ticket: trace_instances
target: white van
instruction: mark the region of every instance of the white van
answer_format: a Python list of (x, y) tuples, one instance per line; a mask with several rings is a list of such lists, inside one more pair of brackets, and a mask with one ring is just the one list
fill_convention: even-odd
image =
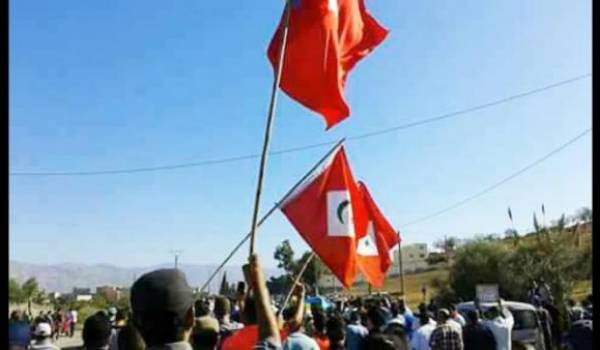
[[(505, 313), (509, 311), (512, 315), (514, 320), (514, 325), (512, 331), (512, 340), (520, 341), (535, 346), (536, 349), (541, 349), (542, 335), (542, 331), (539, 326), (540, 325), (535, 308), (533, 305), (526, 303), (510, 301), (502, 301), (503, 309)], [(457, 305), (457, 311), (467, 318), (466, 313), (471, 310), (475, 310), (474, 302), (464, 302)], [(485, 312), (492, 307), (497, 307), (498, 303), (480, 303), (480, 311)]]

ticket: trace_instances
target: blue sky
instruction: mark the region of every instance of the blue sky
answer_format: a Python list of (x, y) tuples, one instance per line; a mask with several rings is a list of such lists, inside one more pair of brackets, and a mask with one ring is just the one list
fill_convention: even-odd
[[(259, 153), (272, 77), (265, 51), (282, 11), (282, 1), (110, 1), (85, 2), (70, 0), (47, 2), (10, 0), (10, 172), (81, 171), (154, 166)], [(369, 0), (366, 7), (391, 32), (386, 41), (356, 67), (349, 77), (346, 95), (352, 111), (351, 117), (327, 133), (319, 117), (281, 94), (272, 141), (273, 150), (333, 140), (459, 110), (591, 72), (591, 1), (548, 0), (516, 1), (421, 1)], [(212, 263), (220, 261), (249, 229), (258, 162), (254, 160), (161, 172), (102, 176), (10, 178), (10, 258), (33, 263), (79, 262), (140, 266), (170, 261), (169, 249), (184, 249), (181, 263)], [(398, 226), (444, 208), (506, 177), (591, 126), (591, 79), (585, 79), (535, 95), (451, 119), (347, 143), (346, 148), (355, 176), (368, 184), (372, 195), (393, 225)], [(510, 204), (518, 230), (530, 228), (532, 215), (544, 202), (549, 219), (591, 204), (591, 134), (526, 173), (468, 204), (439, 216), (401, 229), (404, 243), (433, 242), (449, 234), (464, 238), (480, 233), (500, 233), (510, 226), (505, 211)], [(323, 147), (269, 158), (262, 207), (263, 213), (327, 150)], [(268, 265), (274, 266), (273, 248), (285, 238), (298, 250), (308, 249), (279, 211), (259, 230), (258, 249)], [(248, 252), (245, 246), (232, 262), (243, 263)]]

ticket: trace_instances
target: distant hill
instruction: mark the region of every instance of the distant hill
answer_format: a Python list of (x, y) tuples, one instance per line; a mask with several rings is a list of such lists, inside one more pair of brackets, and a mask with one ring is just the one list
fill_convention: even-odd
[[(130, 287), (135, 277), (139, 277), (144, 273), (162, 267), (172, 267), (172, 264), (165, 264), (154, 266), (135, 268), (127, 268), (106, 264), (84, 264), (70, 263), (51, 265), (44, 265), (32, 264), (11, 260), (9, 264), (9, 276), (21, 283), (31, 277), (35, 277), (41, 287), (48, 291), (59, 292), (63, 293), (72, 291), (73, 287), (90, 288), (94, 291), (96, 287), (106, 285), (126, 287)], [(215, 269), (217, 265), (184, 265), (179, 266), (186, 275), (191, 286), (195, 288), (201, 286)], [(230, 283), (243, 280), (241, 266), (229, 266), (225, 268), (227, 272), (227, 279)], [(220, 274), (210, 283), (210, 289), (215, 292), (220, 286), (222, 275)], [(281, 273), (276, 269), (265, 268), (265, 274), (269, 277)]]

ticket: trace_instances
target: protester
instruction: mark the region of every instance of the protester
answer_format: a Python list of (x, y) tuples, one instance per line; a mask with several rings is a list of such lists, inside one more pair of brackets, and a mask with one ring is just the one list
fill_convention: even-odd
[(123, 327), (119, 333), (118, 337), (117, 348), (121, 350), (146, 350), (146, 345), (143, 339), (135, 327), (132, 322), (127, 322), (127, 324)]
[(8, 341), (9, 347), (14, 347), (14, 349), (21, 349), (25, 350), (29, 346), (31, 338), (31, 330), (29, 326), (22, 318), (22, 314), (20, 310), (14, 310), (11, 314), (9, 321), (8, 328)]
[(133, 323), (140, 333), (149, 350), (156, 349), (191, 350), (192, 348), (188, 341), (194, 324), (194, 300), (192, 288), (188, 284), (184, 274), (179, 269), (160, 269), (145, 274), (135, 281), (131, 289), (130, 301), (132, 312)]
[(465, 350), (496, 350), (496, 342), (493, 333), (486, 327), (481, 324), (478, 310), (471, 310), (467, 312), (468, 322), (463, 328), (463, 341)]
[(391, 315), (391, 319), (387, 321), (387, 324), (397, 324), (406, 327), (406, 321), (405, 317), (400, 313), (399, 303), (395, 302), (393, 304), (392, 302), (390, 309)]
[(450, 317), (450, 319), (456, 322), (462, 327), (466, 326), (466, 322), (463, 316), (457, 311), (456, 306), (455, 304), (451, 304), (449, 307)]
[(76, 327), (78, 320), (78, 313), (75, 309), (71, 308), (69, 311), (71, 324), (70, 323), (69, 336), (72, 338), (74, 335), (76, 328)]
[(281, 349), (281, 338), (278, 323), (270, 303), (269, 293), (266, 287), (266, 280), (257, 255), (251, 255), (249, 258), (249, 264), (244, 265), (244, 274), (250, 282), (251, 287), (254, 292), (255, 298), (255, 304), (258, 323), (258, 341), (254, 348), (258, 350), (277, 349)]
[(345, 345), (345, 323), (341, 315), (336, 313), (328, 318), (326, 326), (328, 339), (330, 344), (329, 350), (342, 350), (346, 349), (344, 343)]
[(329, 347), (329, 340), (326, 333), (326, 327), (327, 317), (325, 313), (320, 309), (314, 309), (312, 313), (313, 317), (313, 321), (314, 331), (313, 337), (319, 346), (320, 350), (327, 350)]
[(404, 299), (398, 299), (398, 309), (400, 314), (404, 317), (405, 321), (405, 329), (409, 339), (413, 339), (412, 338), (413, 333), (416, 328), (417, 319), (416, 319), (411, 310), (407, 307)]
[(450, 320), (450, 312), (446, 309), (440, 309), (438, 312), (438, 324), (431, 334), (429, 343), (431, 350), (462, 350), (463, 348), (462, 333), (450, 322), (456, 322)]
[(433, 331), (436, 327), (437, 323), (429, 313), (425, 311), (421, 311), (419, 315), (419, 322), (420, 326), (413, 334), (411, 341), (411, 350), (429, 350), (431, 349), (429, 345), (430, 338)]
[(210, 316), (206, 315), (196, 319), (191, 338), (192, 346), (194, 350), (216, 350), (221, 337), (220, 328), (218, 320)]
[(108, 349), (111, 332), (111, 327), (109, 319), (103, 313), (96, 313), (85, 320), (82, 335), (85, 350), (104, 350)]
[[(240, 304), (240, 319), (245, 326), (221, 342), (221, 350), (249, 350), (254, 348), (257, 343), (260, 347), (275, 346), (277, 350), (281, 345), (281, 341), (285, 340), (287, 336), (285, 329), (281, 329), (282, 324), (278, 323), (274, 315), (276, 329), (279, 330), (279, 335), (278, 340), (263, 333), (259, 334), (260, 327), (267, 332), (271, 333), (270, 314), (274, 312), (271, 307), (266, 284), (263, 284), (259, 290), (260, 294), (252, 293), (246, 293), (244, 302)], [(250, 291), (254, 290), (253, 284), (259, 282), (266, 283), (263, 272), (260, 268), (257, 257), (250, 257), (250, 263), (243, 266), (244, 277), (247, 285), (250, 287)], [(258, 307), (263, 308), (262, 313), (259, 325), (259, 312)], [(256, 300), (260, 296), (261, 300)]]
[[(489, 309), (487, 313), (487, 319), (482, 320), (481, 323), (493, 333), (496, 344), (496, 350), (511, 350), (512, 339), (511, 338), (512, 329), (514, 325), (514, 320), (512, 314), (503, 307), (501, 300), (498, 300), (498, 307), (494, 306)], [(480, 304), (476, 303), (478, 310)]]
[(552, 321), (551, 317), (549, 313), (541, 304), (539, 297), (535, 297), (534, 300), (534, 304), (533, 304), (536, 309), (536, 313), (538, 317), (539, 327), (541, 333), (540, 344), (541, 350), (547, 350), (551, 349), (553, 344), (551, 328)]
[(566, 338), (566, 342), (571, 350), (592, 350), (593, 348), (592, 344), (593, 334), (593, 324), (592, 320), (585, 319), (581, 319), (573, 323), (570, 328)]
[(45, 322), (40, 322), (42, 323), (37, 324), (34, 333), (34, 341), (29, 350), (58, 350), (60, 349), (51, 342), (52, 332), (51, 325)]
[[(377, 348), (374, 344), (379, 344), (381, 336), (383, 335), (384, 328), (386, 323), (384, 311), (374, 305), (368, 308), (366, 315), (366, 323), (369, 333), (364, 339), (361, 346), (361, 349), (373, 349)], [(386, 339), (385, 335), (383, 338)]]
[(294, 306), (291, 306), (284, 309), (283, 315), (285, 323), (285, 327), (289, 333), (289, 334), (282, 347), (285, 350), (319, 350), (319, 344), (311, 337), (305, 334), (303, 327), (304, 305), (304, 286), (299, 285), (295, 287), (294, 292), (297, 301)]
[(62, 327), (63, 317), (62, 310), (58, 309), (54, 314), (52, 317), (53, 323), (53, 328), (54, 336), (55, 340), (58, 340), (60, 336)]
[(219, 323), (220, 334), (223, 339), (229, 336), (239, 329), (243, 328), (244, 325), (240, 323), (234, 322), (230, 320), (231, 312), (231, 307), (230, 300), (223, 296), (219, 296), (215, 299), (214, 314)]
[(349, 322), (346, 328), (346, 336), (345, 345), (347, 350), (359, 350), (363, 341), (363, 339), (367, 336), (369, 332), (367, 328), (361, 324), (360, 313), (359, 315), (358, 307), (357, 309), (349, 314)]
[(567, 313), (569, 317), (569, 321), (572, 323), (578, 320), (585, 318), (585, 316), (586, 310), (581, 306), (577, 304), (574, 300), (570, 298), (570, 299), (567, 300)]
[(109, 344), (109, 350), (118, 350), (119, 348), (118, 343), (118, 339), (122, 330), (127, 324), (127, 318), (125, 309), (117, 309), (113, 324), (112, 325), (111, 335)]

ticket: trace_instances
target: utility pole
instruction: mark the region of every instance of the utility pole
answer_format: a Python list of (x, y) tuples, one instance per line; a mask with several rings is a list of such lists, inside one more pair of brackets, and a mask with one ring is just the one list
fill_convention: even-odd
[(178, 267), (178, 259), (179, 255), (183, 253), (183, 250), (171, 250), (170, 253), (174, 255), (174, 268), (177, 269)]
[(399, 239), (398, 250), (398, 264), (399, 270), (400, 284), (401, 294), (403, 297), (405, 293), (404, 286), (404, 276), (402, 260), (402, 251), (401, 246), (400, 235), (399, 231), (397, 231), (398, 239)]

